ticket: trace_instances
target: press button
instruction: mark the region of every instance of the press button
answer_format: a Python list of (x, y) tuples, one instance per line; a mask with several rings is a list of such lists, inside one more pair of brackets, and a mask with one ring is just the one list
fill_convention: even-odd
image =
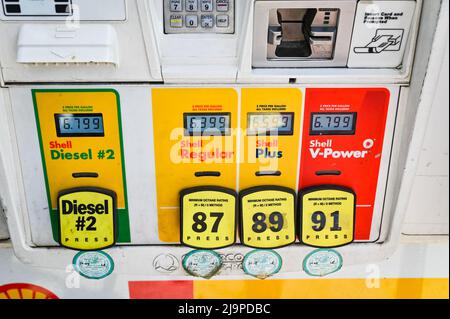
[(186, 0), (186, 11), (191, 12), (197, 12), (198, 10), (198, 0)]
[(193, 28), (199, 27), (198, 26), (198, 16), (194, 15), (188, 15), (190, 16), (186, 16), (186, 27)]
[(216, 7), (218, 12), (228, 12), (229, 10), (229, 0), (216, 0)]
[(213, 10), (213, 0), (200, 0), (201, 2), (201, 10), (204, 12), (212, 12)]
[(228, 28), (229, 26), (229, 16), (227, 15), (218, 15), (217, 18), (217, 27), (224, 28)]
[(179, 12), (183, 11), (182, 2), (182, 0), (171, 0), (170, 3), (170, 11), (175, 12)]
[(181, 15), (171, 15), (170, 18), (170, 26), (173, 28), (182, 28), (183, 26), (183, 16)]
[(201, 20), (201, 24), (203, 28), (213, 28), (214, 26), (214, 16), (212, 15), (202, 15)]

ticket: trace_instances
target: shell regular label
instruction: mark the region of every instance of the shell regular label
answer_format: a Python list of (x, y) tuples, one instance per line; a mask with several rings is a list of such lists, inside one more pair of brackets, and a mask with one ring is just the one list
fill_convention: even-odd
[(186, 190), (181, 192), (181, 242), (186, 245), (194, 248), (207, 249), (215, 249), (229, 246), (235, 243), (236, 237), (236, 210), (237, 203), (236, 196), (232, 190), (218, 189), (208, 189), (196, 189)]
[(82, 189), (78, 190), (70, 190), (60, 194), (58, 198), (59, 227), (60, 231), (60, 244), (65, 247), (73, 249), (84, 250), (96, 250), (105, 248), (114, 245), (116, 241), (116, 231), (115, 227), (116, 213), (116, 197), (115, 193), (105, 190)]
[(282, 247), (295, 242), (295, 192), (289, 189), (280, 188), (272, 189), (253, 188), (242, 192), (241, 199), (241, 241), (244, 245), (257, 248), (273, 248)]
[(355, 195), (352, 191), (344, 188), (325, 187), (322, 189), (318, 188), (306, 190), (300, 193), (300, 237), (302, 242), (307, 245), (317, 247), (336, 247), (345, 245), (353, 242), (354, 238), (355, 202), (356, 202)]

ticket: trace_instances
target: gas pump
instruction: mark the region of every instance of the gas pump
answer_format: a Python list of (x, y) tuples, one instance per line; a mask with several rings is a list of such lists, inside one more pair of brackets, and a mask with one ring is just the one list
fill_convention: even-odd
[[(398, 221), (404, 213), (396, 210), (397, 184), (401, 182), (399, 147), (408, 141), (397, 125), (406, 122), (413, 62), (424, 0), (365, 1), (261, 0), (129, 0), (3, 1), (0, 13), (2, 98), (0, 112), (8, 125), (0, 128), (14, 143), (2, 145), (0, 156), (13, 167), (3, 165), (4, 179), (1, 183), (15, 255), (31, 265), (58, 270), (71, 261), (85, 278), (106, 279), (112, 272), (135, 277), (182, 276), (204, 278), (234, 276), (265, 278), (280, 273), (300, 277), (316, 272), (327, 275), (341, 269), (343, 260), (355, 265), (365, 264), (370, 256), (381, 259), (389, 255), (399, 233)], [(157, 288), (159, 284), (147, 284), (128, 280), (130, 297)], [(322, 255), (323, 269), (313, 270), (316, 250)], [(95, 270), (89, 266), (93, 259), (103, 261)]]

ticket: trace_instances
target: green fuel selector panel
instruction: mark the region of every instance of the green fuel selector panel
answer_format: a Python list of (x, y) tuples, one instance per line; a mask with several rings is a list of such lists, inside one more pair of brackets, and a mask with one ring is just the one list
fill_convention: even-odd
[(181, 218), (181, 239), (181, 243), (190, 247), (201, 249), (214, 249), (223, 248), (234, 244), (236, 240), (237, 195), (235, 191), (230, 189), (219, 187), (206, 186), (191, 188), (181, 191), (180, 196)]
[(356, 204), (356, 195), (353, 190), (344, 187), (332, 185), (324, 185), (305, 189), (300, 192), (299, 199), (300, 216), (299, 229), (300, 238), (302, 243), (309, 246), (326, 248), (342, 246), (350, 243), (354, 241), (355, 218)]
[(80, 250), (97, 250), (106, 248), (112, 246), (116, 243), (117, 237), (116, 221), (117, 217), (117, 197), (115, 192), (104, 189), (87, 187), (67, 190), (60, 192), (58, 196), (59, 237), (61, 246), (68, 248)]
[(289, 245), (295, 242), (296, 237), (295, 226), (296, 202), (296, 193), (291, 189), (283, 187), (271, 186), (262, 186), (248, 189), (241, 192), (240, 197), (241, 225), (241, 242), (247, 246), (257, 248), (277, 248)]

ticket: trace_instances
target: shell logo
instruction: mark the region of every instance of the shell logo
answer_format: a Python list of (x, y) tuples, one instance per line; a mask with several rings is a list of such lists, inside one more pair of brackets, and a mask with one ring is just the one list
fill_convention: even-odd
[(0, 300), (3, 299), (59, 299), (55, 294), (48, 290), (42, 287), (31, 284), (25, 283), (15, 283), (11, 284), (0, 286)]

